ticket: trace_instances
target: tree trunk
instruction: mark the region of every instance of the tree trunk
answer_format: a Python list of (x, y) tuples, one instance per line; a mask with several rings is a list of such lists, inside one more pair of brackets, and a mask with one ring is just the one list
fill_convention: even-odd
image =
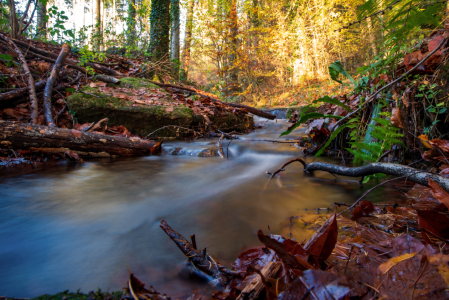
[(150, 42), (149, 51), (152, 56), (152, 60), (155, 62), (160, 61), (164, 59), (168, 59), (170, 39), (169, 40), (170, 26), (170, 0), (153, 0), (151, 4), (150, 25), (151, 25), (150, 36)]
[(229, 76), (230, 82), (227, 91), (228, 96), (234, 95), (238, 90), (239, 86), (238, 81), (238, 68), (237, 64), (238, 42), (238, 20), (236, 0), (231, 0), (231, 6), (229, 16), (230, 26), (229, 31), (230, 29), (230, 45), (229, 62), (229, 66), (228, 68), (229, 72)]
[(20, 149), (43, 148), (68, 148), (75, 151), (94, 152), (106, 152), (112, 155), (128, 156), (137, 155), (145, 155), (156, 154), (160, 149), (160, 144), (158, 145), (152, 141), (135, 138), (128, 138), (115, 136), (105, 135), (99, 133), (89, 132), (52, 127), (0, 120), (0, 146), (3, 148)]
[(194, 12), (195, 0), (189, 0), (188, 4), (187, 13), (186, 25), (185, 34), (184, 44), (183, 55), (182, 64), (181, 68), (185, 75), (185, 77), (187, 77), (189, 65), (190, 64), (191, 44), (192, 35), (193, 23), (193, 16)]
[(47, 10), (46, 5), (41, 2), (38, 0), (37, 13), (37, 19), (36, 36), (37, 38), (44, 39), (46, 38), (47, 24), (46, 15), (47, 17)]
[(172, 63), (172, 67), (174, 75), (175, 73), (175, 78), (179, 77), (180, 50), (180, 0), (171, 0), (171, 5), (170, 9), (171, 11), (171, 39), (170, 56)]
[(136, 5), (135, 0), (128, 0), (128, 15), (127, 26), (128, 34), (127, 43), (129, 47), (133, 47), (135, 46), (136, 38)]
[(101, 42), (101, 0), (96, 0), (96, 9), (95, 28), (95, 35), (96, 45), (95, 50), (98, 51), (100, 50)]

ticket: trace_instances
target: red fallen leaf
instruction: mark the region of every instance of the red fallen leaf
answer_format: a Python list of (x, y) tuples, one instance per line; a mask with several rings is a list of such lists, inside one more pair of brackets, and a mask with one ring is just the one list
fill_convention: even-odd
[(429, 187), (431, 188), (432, 195), (440, 202), (444, 204), (448, 209), (449, 207), (449, 193), (446, 192), (439, 184), (432, 180), (433, 179), (428, 178)]
[(285, 248), (283, 244), (274, 239), (269, 236), (263, 234), (262, 230), (258, 230), (258, 236), (259, 240), (266, 246), (274, 250), (278, 255), (284, 263), (288, 265), (294, 269), (301, 270), (314, 269), (314, 267), (298, 256), (294, 256), (288, 252)]
[(415, 52), (408, 54), (404, 57), (404, 63), (408, 71), (409, 70), (415, 65), (421, 61), (423, 57), (423, 53), (422, 55), (421, 51), (415, 51)]
[(352, 216), (351, 219), (353, 220), (357, 220), (362, 217), (364, 216), (364, 214), (362, 208), (360, 206), (356, 206), (353, 210), (352, 212)]
[[(307, 242), (304, 248), (309, 254), (317, 259), (318, 263), (324, 262), (331, 254), (337, 242), (338, 230), (336, 215), (335, 212), (323, 225)], [(309, 256), (309, 262), (311, 261)]]
[(364, 201), (359, 202), (359, 208), (360, 206), (362, 210), (365, 215), (368, 215), (375, 210), (375, 208), (373, 204), (369, 201), (364, 200)]
[[(418, 216), (418, 222), (419, 226), (432, 234), (445, 240), (449, 239), (449, 218), (446, 213), (430, 210), (417, 210)], [(428, 238), (422, 230), (423, 239), (425, 236), (426, 240)]]
[(428, 48), (429, 52), (431, 52), (436, 49), (439, 44), (441, 43), (444, 38), (442, 35), (441, 35), (434, 37), (428, 44)]
[(72, 129), (71, 131), (74, 136), (78, 138), (81, 138), (82, 136), (82, 132), (81, 132), (77, 130)]

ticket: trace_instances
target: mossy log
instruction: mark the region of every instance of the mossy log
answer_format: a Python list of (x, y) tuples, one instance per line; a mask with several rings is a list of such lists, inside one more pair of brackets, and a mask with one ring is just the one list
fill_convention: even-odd
[(97, 133), (51, 127), (46, 126), (0, 120), (0, 148), (26, 149), (53, 148), (68, 148), (75, 151), (94, 152), (106, 152), (112, 155), (127, 156), (137, 156), (155, 154), (160, 151), (160, 145), (152, 141), (135, 138), (130, 138), (106, 135)]

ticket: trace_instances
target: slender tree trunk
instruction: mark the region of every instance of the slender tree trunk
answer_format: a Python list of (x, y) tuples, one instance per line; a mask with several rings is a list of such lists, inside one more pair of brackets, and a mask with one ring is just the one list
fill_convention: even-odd
[(95, 27), (96, 45), (95, 50), (99, 51), (100, 50), (101, 40), (101, 0), (96, 0), (96, 12), (95, 23)]
[(149, 51), (152, 56), (152, 60), (156, 62), (164, 59), (168, 59), (170, 40), (169, 36), (170, 30), (170, 0), (153, 0), (151, 4), (150, 25), (151, 25), (150, 34), (150, 42)]
[(17, 14), (16, 10), (15, 1), (13, 0), (8, 0), (9, 10), (10, 14), (9, 17), (9, 21), (11, 29), (11, 37), (17, 39), (18, 37), (18, 33), (19, 29), (18, 26), (19, 26)]
[(186, 74), (186, 78), (187, 77), (189, 65), (190, 64), (191, 44), (192, 37), (193, 21), (193, 16), (194, 12), (195, 0), (189, 0), (188, 5), (187, 12), (186, 27), (185, 32), (184, 47), (183, 52), (182, 67), (181, 65), (182, 71)]
[(239, 89), (238, 76), (237, 56), (238, 52), (238, 20), (236, 0), (231, 0), (231, 6), (229, 15), (230, 27), (230, 42), (229, 65), (229, 77), (230, 81), (228, 89), (228, 96), (234, 95)]
[(371, 47), (373, 52), (373, 56), (376, 57), (378, 54), (377, 47), (376, 49), (375, 41), (374, 30), (371, 18), (370, 16), (369, 18), (367, 18), (368, 29), (370, 41)]
[(172, 68), (176, 78), (180, 77), (179, 76), (180, 51), (180, 0), (171, 0), (171, 8), (170, 6), (171, 14), (171, 34), (170, 57), (172, 61)]
[(128, 21), (127, 19), (128, 35), (127, 42), (129, 47), (131, 47), (135, 46), (136, 38), (136, 4), (135, 0), (128, 0)]

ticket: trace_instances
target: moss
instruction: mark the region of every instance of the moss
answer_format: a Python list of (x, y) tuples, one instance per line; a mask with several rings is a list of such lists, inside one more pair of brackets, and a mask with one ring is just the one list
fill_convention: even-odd
[(144, 87), (150, 89), (159, 89), (160, 87), (150, 82), (149, 80), (140, 78), (127, 77), (121, 79), (120, 87), (129, 87), (138, 89)]
[[(135, 106), (133, 102), (121, 99), (107, 95), (101, 92), (99, 88), (93, 88), (89, 86), (84, 86), (80, 93), (73, 94), (66, 99), (70, 110), (75, 113), (80, 123), (95, 122), (106, 117), (110, 119), (108, 123), (110, 126), (119, 125), (124, 125), (131, 133), (142, 135), (146, 135), (166, 125), (175, 125), (184, 127), (199, 126), (203, 126), (204, 120), (201, 115), (194, 115), (192, 109), (184, 105), (177, 106), (173, 106), (173, 111), (169, 112), (166, 111), (167, 106), (159, 105), (151, 105), (153, 106), (141, 105)], [(253, 128), (253, 121), (251, 116), (236, 116), (231, 113), (225, 113), (227, 114), (210, 116), (210, 119), (213, 123), (213, 128), (225, 130), (230, 129), (246, 129)], [(152, 89), (157, 89), (161, 91), (158, 87), (147, 80), (136, 78), (122, 78), (121, 87), (126, 88), (140, 89), (144, 86), (150, 94)], [(157, 132), (154, 136), (163, 137), (183, 137), (189, 134), (184, 131), (178, 135), (173, 130), (165, 129)], [(162, 103), (169, 103), (174, 102), (169, 93), (166, 93), (166, 96), (159, 99)], [(133, 93), (127, 93), (130, 95), (135, 96)]]

